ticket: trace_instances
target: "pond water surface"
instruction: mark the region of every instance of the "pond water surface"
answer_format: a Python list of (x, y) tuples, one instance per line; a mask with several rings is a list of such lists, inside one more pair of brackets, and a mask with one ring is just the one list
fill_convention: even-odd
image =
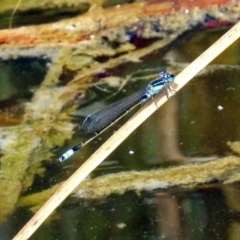
[[(206, 240), (231, 240), (240, 239), (240, 206), (239, 202), (240, 188), (238, 184), (232, 185), (222, 185), (215, 182), (207, 185), (185, 189), (178, 188), (137, 193), (131, 191), (121, 195), (111, 195), (103, 199), (93, 200), (71, 200), (59, 207), (49, 220), (45, 222), (30, 239), (127, 239)], [(95, 176), (129, 170), (145, 170), (184, 164), (193, 161), (205, 161), (233, 154), (227, 144), (228, 141), (238, 141), (240, 137), (240, 83), (239, 79), (240, 71), (238, 67), (240, 60), (239, 40), (220, 56), (208, 67), (204, 73), (196, 77), (180, 91), (170, 98), (168, 102), (154, 114), (111, 154), (106, 160), (92, 175)], [(176, 75), (181, 69), (183, 64), (191, 62), (227, 30), (223, 29), (218, 31), (204, 31), (187, 34), (163, 51), (156, 52), (142, 59), (141, 63), (123, 65), (118, 69), (112, 70), (111, 75), (125, 76), (140, 70), (150, 70), (156, 73), (164, 68)], [(112, 133), (116, 129), (133, 114), (129, 114), (89, 144), (63, 164), (57, 162), (45, 164), (47, 170), (44, 177), (36, 177), (35, 183), (28, 192), (36, 192), (63, 180), (77, 169)], [(85, 110), (80, 112), (83, 117), (94, 108), (103, 107), (146, 86), (146, 81), (130, 81), (118, 95), (107, 100), (109, 93), (95, 88), (91, 89), (94, 101), (86, 99)], [(1, 74), (17, 76), (18, 81), (22, 76), (31, 79), (37, 70), (40, 80), (46, 63), (32, 60), (31, 64), (12, 60), (11, 62), (2, 62), (2, 68), (7, 70)], [(33, 214), (29, 209), (20, 207), (16, 209), (6, 222), (0, 225), (0, 239), (10, 239)], [(2, 98), (1, 102), (3, 111), (7, 109), (7, 104), (11, 103), (9, 96), (13, 96), (12, 101), (17, 101), (24, 104), (24, 99), (32, 97), (29, 89), (40, 83), (38, 79), (33, 83), (25, 81), (25, 87), (14, 81), (8, 93), (1, 92)], [(78, 133), (62, 147), (55, 152), (56, 157), (67, 149), (84, 140), (87, 136)]]

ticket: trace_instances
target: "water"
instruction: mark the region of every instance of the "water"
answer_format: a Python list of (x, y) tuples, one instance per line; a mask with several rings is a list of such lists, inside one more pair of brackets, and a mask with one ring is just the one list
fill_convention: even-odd
[[(44, 223), (31, 239), (152, 239), (185, 240), (212, 239), (227, 240), (238, 239), (240, 235), (239, 222), (239, 185), (224, 185), (213, 183), (200, 187), (193, 187), (188, 189), (178, 188), (137, 193), (131, 191), (121, 195), (111, 195), (103, 199), (91, 200), (69, 199), (52, 215), (48, 222)], [(239, 63), (238, 42), (216, 59), (205, 73), (196, 77), (141, 126), (109, 156), (103, 164), (93, 173), (93, 177), (125, 170), (147, 170), (176, 164), (181, 165), (193, 160), (203, 161), (213, 157), (222, 157), (233, 153), (227, 145), (227, 141), (238, 141), (240, 137), (239, 120), (239, 94), (240, 90), (239, 77), (240, 71), (237, 67)], [(141, 63), (128, 64), (114, 70), (112, 74), (124, 76), (140, 69), (155, 69), (157, 73), (162, 68), (167, 68), (175, 74), (181, 70), (175, 65), (168, 65), (166, 60), (158, 60), (163, 58), (185, 63), (192, 61), (222, 34), (225, 30), (196, 33), (193, 38), (187, 35), (168, 49), (165, 54), (160, 51), (145, 57)], [(63, 164), (56, 162), (43, 165), (46, 169), (44, 175), (39, 174), (35, 179), (33, 185), (27, 190), (28, 194), (42, 190), (64, 180), (90, 156), (112, 133), (117, 128), (130, 117), (130, 113), (116, 125), (111, 128), (99, 138), (84, 148), (70, 160)], [(9, 217), (0, 226), (0, 239), (9, 239), (27, 222), (32, 214), (28, 207), (17, 207)], [(102, 106), (128, 95), (146, 85), (145, 81), (139, 82), (130, 82), (119, 95), (106, 101), (102, 101), (110, 94), (100, 92), (93, 88), (99, 102)], [(25, 95), (18, 95), (24, 91), (14, 83), (12, 89), (16, 92), (3, 100), (6, 104), (13, 98), (15, 106), (19, 107), (19, 100), (24, 98), (26, 102), (31, 100)], [(75, 145), (87, 136), (76, 134), (72, 140), (67, 142), (64, 148)], [(24, 89), (31, 94), (29, 88), (40, 85), (40, 80), (33, 84), (29, 83)], [(1, 112), (6, 112), (10, 105), (4, 105)], [(60, 148), (55, 153), (56, 157), (64, 149)], [(44, 66), (44, 62), (39, 69), (42, 74)], [(40, 155), (38, 162), (45, 159)], [(34, 73), (29, 73), (29, 80)], [(11, 67), (15, 65), (13, 60)]]
[[(41, 227), (36, 233), (32, 239), (84, 239), (146, 239), (203, 240), (201, 239), (209, 240), (238, 239), (239, 233), (239, 202), (237, 198), (239, 195), (239, 188), (237, 185), (229, 186), (214, 185), (210, 186), (188, 190), (184, 189), (176, 189), (165, 191), (144, 192), (139, 195), (132, 192), (122, 195), (113, 195), (103, 200), (70, 202), (59, 208), (53, 216), (51, 221)], [(20, 218), (26, 222), (30, 215), (27, 210), (19, 209), (9, 221), (10, 225), (19, 228), (22, 224), (16, 220)], [(11, 235), (11, 228), (2, 225), (0, 233), (1, 239), (9, 239), (5, 237)]]

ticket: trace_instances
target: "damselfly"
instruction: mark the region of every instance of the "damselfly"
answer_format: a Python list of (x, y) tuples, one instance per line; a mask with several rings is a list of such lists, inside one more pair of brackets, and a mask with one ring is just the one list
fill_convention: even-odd
[(66, 160), (73, 155), (73, 154), (84, 146), (105, 130), (113, 123), (117, 121), (128, 112), (137, 106), (138, 104), (143, 103), (152, 98), (162, 90), (166, 91), (166, 95), (167, 94), (169, 86), (168, 84), (174, 81), (174, 76), (168, 73), (168, 72), (164, 70), (159, 73), (159, 77), (157, 79), (153, 80), (148, 84), (146, 88), (142, 89), (123, 99), (111, 104), (104, 108), (96, 111), (86, 117), (82, 125), (82, 128), (85, 133), (91, 134), (96, 133), (96, 135), (85, 141), (79, 144), (65, 152), (59, 159), (60, 163)]

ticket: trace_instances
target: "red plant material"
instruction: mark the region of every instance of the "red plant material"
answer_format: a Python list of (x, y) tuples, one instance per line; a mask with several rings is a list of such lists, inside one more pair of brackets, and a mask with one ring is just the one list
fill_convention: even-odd
[(85, 40), (91, 39), (92, 36), (109, 29), (122, 26), (129, 26), (136, 23), (141, 19), (148, 17), (159, 17), (176, 11), (179, 12), (190, 11), (195, 7), (205, 8), (212, 5), (225, 5), (233, 2), (229, 0), (173, 0), (169, 1), (161, 0), (150, 0), (146, 2), (139, 2), (112, 7), (104, 9), (98, 8), (91, 10), (81, 16), (61, 21), (55, 23), (38, 25), (37, 26), (21, 27), (16, 29), (0, 30), (0, 43), (5, 47), (28, 47), (38, 45), (46, 45), (50, 46), (70, 44), (75, 44)]
[(18, 125), (22, 122), (18, 119), (12, 118), (2, 115), (0, 115), (0, 126), (9, 126)]

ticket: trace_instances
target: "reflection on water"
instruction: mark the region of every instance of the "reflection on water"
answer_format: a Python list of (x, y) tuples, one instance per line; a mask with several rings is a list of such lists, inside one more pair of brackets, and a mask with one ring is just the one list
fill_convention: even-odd
[[(192, 190), (176, 189), (169, 191), (157, 191), (138, 194), (130, 192), (123, 195), (113, 195), (101, 201), (81, 201), (76, 204), (73, 202), (60, 208), (54, 215), (54, 220), (49, 223), (44, 224), (31, 239), (91, 239), (156, 239), (179, 240), (222, 240), (226, 239), (231, 240), (239, 239), (240, 233), (240, 206), (238, 201), (240, 192), (237, 185), (230, 186), (212, 185), (207, 187), (197, 188)], [(23, 215), (28, 216), (26, 210), (21, 209), (11, 217), (11, 224), (20, 225), (16, 219), (23, 218)], [(1, 237), (8, 232), (11, 236), (11, 230), (8, 231), (2, 226), (0, 230), (0, 235), (1, 239), (8, 239)]]
[[(70, 201), (58, 210), (54, 217), (41, 227), (32, 239), (166, 239), (170, 240), (177, 239), (189, 240), (194, 239), (239, 239), (240, 234), (239, 217), (239, 186), (223, 186), (219, 185), (199, 188), (192, 190), (177, 189), (169, 191), (158, 191), (138, 194), (132, 193), (111, 196), (100, 201), (82, 201), (78, 199), (74, 201)], [(209, 66), (209, 71), (198, 76), (173, 97), (138, 129), (113, 153), (108, 158), (108, 166), (101, 165), (94, 174), (99, 175), (117, 172), (121, 170), (144, 170), (162, 166), (166, 161), (170, 160), (179, 162), (191, 160), (194, 156), (202, 161), (215, 156), (224, 156), (231, 153), (226, 141), (236, 141), (240, 139), (239, 89), (239, 69), (216, 68), (218, 63), (225, 64), (231, 63), (237, 65), (239, 61), (238, 46), (234, 45), (214, 62), (214, 71)], [(201, 37), (190, 40), (187, 36), (171, 47), (165, 55), (160, 51), (144, 58), (142, 62), (129, 64), (113, 71), (113, 75), (125, 76), (140, 69), (156, 69), (156, 72), (163, 68), (167, 68), (176, 75), (180, 70), (162, 60), (164, 56), (169, 59), (180, 62), (189, 62), (206, 49), (206, 41), (209, 46), (216, 38), (222, 35), (223, 31), (219, 32), (198, 33)], [(91, 153), (95, 151), (111, 133), (131, 116), (128, 115), (105, 133), (83, 149), (70, 160), (62, 165), (56, 162), (47, 169), (44, 177), (39, 177), (29, 191), (42, 189), (46, 186), (53, 185), (60, 179), (66, 179)], [(29, 218), (31, 214), (28, 210), (20, 208), (15, 211), (7, 222), (0, 226), (0, 239), (10, 239), (14, 234)], [(129, 83), (118, 97), (122, 99), (124, 90), (126, 96), (145, 86), (146, 82)], [(74, 139), (68, 142), (66, 148), (73, 146), (86, 137), (77, 133)], [(12, 85), (8, 94), (15, 93), (18, 87)], [(103, 102), (103, 105), (117, 100), (117, 97)], [(101, 94), (99, 99), (104, 100), (107, 95)], [(60, 155), (61, 147), (55, 155)], [(39, 161), (44, 159), (41, 154)]]

